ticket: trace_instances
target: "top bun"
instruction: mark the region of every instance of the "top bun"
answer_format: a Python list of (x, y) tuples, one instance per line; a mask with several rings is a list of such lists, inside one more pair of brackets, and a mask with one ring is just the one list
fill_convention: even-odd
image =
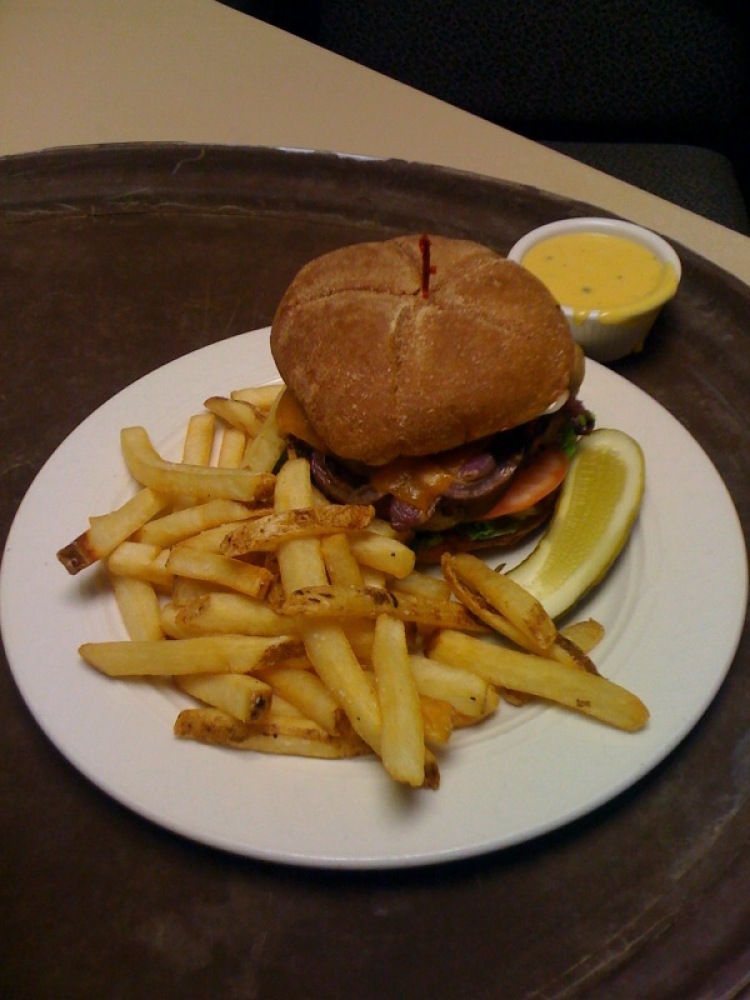
[(423, 258), (418, 235), (343, 247), (311, 261), (295, 277), (278, 306), (272, 326), (271, 349), (281, 377), (301, 405), (314, 431), (334, 455), (380, 466), (396, 457), (433, 454), (525, 423), (555, 404), (569, 388), (574, 366), (574, 343), (566, 320), (550, 291), (531, 273), (479, 243), (429, 236), (431, 272), (427, 298), (422, 293)]

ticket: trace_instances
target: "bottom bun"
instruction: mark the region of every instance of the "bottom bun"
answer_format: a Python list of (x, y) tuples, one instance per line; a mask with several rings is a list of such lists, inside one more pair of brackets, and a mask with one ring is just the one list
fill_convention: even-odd
[(511, 516), (499, 519), (495, 524), (495, 533), (491, 533), (491, 528), (489, 522), (486, 533), (476, 534), (473, 529), (479, 522), (472, 522), (438, 533), (418, 532), (411, 542), (418, 562), (430, 564), (439, 563), (443, 553), (472, 552), (483, 550), (504, 550), (515, 547), (528, 536), (546, 524), (552, 517), (559, 489), (522, 516)]

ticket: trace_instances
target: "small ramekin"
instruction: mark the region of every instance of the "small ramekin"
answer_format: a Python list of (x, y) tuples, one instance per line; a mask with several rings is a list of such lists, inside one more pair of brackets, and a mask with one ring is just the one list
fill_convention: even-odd
[(627, 238), (647, 248), (666, 264), (670, 264), (674, 269), (677, 281), (674, 290), (661, 296), (651, 295), (640, 303), (608, 311), (603, 317), (602, 310), (593, 310), (584, 314), (563, 302), (559, 303), (575, 338), (591, 359), (606, 363), (640, 351), (651, 328), (663, 305), (673, 297), (680, 282), (682, 271), (680, 258), (670, 244), (657, 234), (643, 227), (622, 220), (599, 217), (585, 217), (558, 221), (534, 229), (517, 241), (508, 254), (508, 258), (520, 264), (527, 252), (536, 244), (553, 236), (579, 232), (603, 233)]

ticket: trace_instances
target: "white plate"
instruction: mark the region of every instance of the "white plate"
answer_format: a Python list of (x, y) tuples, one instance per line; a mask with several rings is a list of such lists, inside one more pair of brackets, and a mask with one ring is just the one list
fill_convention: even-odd
[(373, 759), (329, 762), (241, 753), (174, 739), (171, 726), (184, 697), (161, 684), (109, 680), (83, 665), (75, 652), (80, 642), (125, 637), (114, 603), (95, 569), (71, 579), (56, 560), (55, 552), (87, 526), (87, 517), (121, 503), (133, 489), (119, 454), (119, 431), (124, 425), (143, 424), (164, 456), (177, 457), (185, 421), (209, 395), (276, 379), (265, 330), (219, 342), (166, 365), (113, 397), (73, 432), (42, 469), (20, 507), (7, 542), (0, 581), (0, 610), (7, 655), (20, 691), (43, 730), (75, 767), (113, 797), (160, 825), (201, 842), (253, 857), (304, 865), (355, 868), (409, 866), (464, 857), (519, 843), (577, 818), (614, 797), (661, 761), (695, 724), (720, 687), (738, 643), (747, 600), (747, 567), (742, 535), (731, 499), (711, 462), (682, 426), (652, 399), (609, 370), (590, 362), (582, 396), (602, 426), (620, 427), (642, 443), (647, 463), (647, 490), (640, 519), (613, 573), (578, 612), (603, 621), (608, 634), (596, 658), (603, 673), (634, 690), (650, 707), (651, 719), (645, 731), (629, 736), (555, 707), (501, 708), (495, 720), (456, 735), (441, 761), (442, 783), (439, 792), (408, 792), (393, 785)]

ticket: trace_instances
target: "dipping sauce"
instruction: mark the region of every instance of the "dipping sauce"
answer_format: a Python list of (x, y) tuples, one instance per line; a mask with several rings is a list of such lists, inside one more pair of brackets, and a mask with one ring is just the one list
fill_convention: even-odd
[(599, 322), (618, 322), (628, 313), (659, 306), (674, 294), (679, 280), (674, 267), (658, 258), (650, 249), (631, 239), (599, 232), (570, 232), (544, 239), (530, 248), (521, 259), (522, 265), (542, 280), (562, 306), (570, 307), (575, 321), (582, 322), (590, 312), (600, 310)]

